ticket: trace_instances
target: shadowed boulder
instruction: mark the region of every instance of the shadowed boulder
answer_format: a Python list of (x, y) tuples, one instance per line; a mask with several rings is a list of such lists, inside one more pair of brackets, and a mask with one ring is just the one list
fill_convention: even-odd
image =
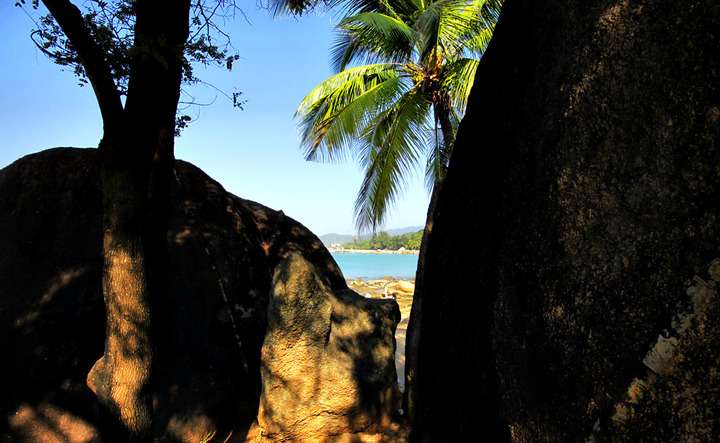
[[(0, 435), (13, 441), (81, 441), (96, 434), (95, 398), (84, 384), (88, 371), (103, 351), (104, 311), (101, 289), (101, 207), (96, 150), (59, 148), (27, 156), (0, 171), (0, 303)], [(168, 300), (161, 301), (154, 386), (156, 407), (156, 435), (164, 439), (197, 441), (215, 430), (225, 438), (234, 429), (236, 438), (256, 417), (260, 389), (260, 351), (267, 326), (267, 303), (274, 267), (291, 251), (298, 251), (321, 270), (334, 289), (346, 288), (341, 272), (321, 242), (305, 227), (278, 211), (235, 197), (193, 165), (177, 160), (168, 238), (170, 265)]]
[(707, 270), (720, 253), (720, 88), (720, 6), (715, 0), (665, 1), (507, 0), (488, 50), (483, 57), (435, 211), (414, 302), (423, 304), (420, 318), (413, 318), (408, 351), (416, 355), (414, 368), (408, 365), (411, 414), (419, 441), (716, 441), (720, 436), (720, 338), (716, 281)]
[(400, 398), (395, 367), (395, 347), (394, 332), (401, 315), (395, 300), (369, 300), (349, 290), (331, 292), (327, 279), (299, 254), (291, 254), (276, 268), (268, 311), (268, 330), (262, 350), (262, 368), (263, 390), (258, 418), (264, 436), (278, 441), (307, 441), (348, 433), (380, 431), (389, 424), (399, 408)]

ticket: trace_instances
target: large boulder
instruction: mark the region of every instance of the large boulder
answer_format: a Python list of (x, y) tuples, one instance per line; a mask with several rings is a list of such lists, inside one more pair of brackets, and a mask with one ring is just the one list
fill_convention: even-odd
[[(11, 441), (86, 441), (97, 435), (95, 398), (85, 384), (87, 372), (104, 351), (104, 307), (101, 290), (102, 243), (101, 222), (102, 213), (96, 150), (61, 148), (27, 156), (0, 171), (0, 334), (0, 436)], [(267, 326), (267, 307), (274, 268), (290, 251), (298, 251), (318, 268), (333, 289), (346, 289), (342, 273), (317, 237), (297, 222), (279, 212), (230, 194), (196, 167), (177, 160), (168, 237), (170, 263), (168, 299), (162, 304), (154, 385), (157, 436), (168, 439), (197, 441), (215, 431), (224, 437), (234, 430), (236, 439), (256, 416), (261, 387), (260, 352)]]
[(401, 292), (409, 293), (413, 293), (415, 289), (415, 285), (413, 283), (403, 280), (401, 280), (396, 283), (395, 288), (397, 290)]
[(263, 388), (258, 419), (264, 437), (280, 441), (310, 441), (349, 433), (381, 431), (394, 420), (400, 405), (400, 396), (395, 367), (395, 328), (400, 319), (399, 307), (394, 300), (377, 300), (367, 299), (350, 290), (332, 291), (326, 278), (299, 254), (291, 254), (276, 268), (268, 311), (268, 330), (262, 350), (262, 370)]
[(720, 88), (720, 6), (716, 0), (677, 2), (666, 0), (551, 0), (542, 2), (506, 0), (492, 41), (482, 60), (436, 208), (415, 296), (423, 311), (411, 323), (416, 330), (407, 346), (416, 357), (408, 366), (411, 414), (419, 441), (717, 441), (720, 437), (720, 336), (718, 325), (717, 279), (708, 270), (720, 253)]

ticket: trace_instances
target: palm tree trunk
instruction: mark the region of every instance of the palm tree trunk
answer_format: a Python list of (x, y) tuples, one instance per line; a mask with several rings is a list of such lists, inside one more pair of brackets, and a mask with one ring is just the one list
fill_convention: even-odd
[(437, 120), (439, 121), (441, 130), (443, 137), (442, 160), (440, 163), (442, 166), (442, 172), (441, 177), (444, 177), (447, 170), (447, 166), (452, 152), (455, 140), (455, 133), (450, 116), (451, 114), (451, 109), (448, 97), (444, 93), (438, 92), (432, 96), (434, 96), (433, 101), (433, 106)]

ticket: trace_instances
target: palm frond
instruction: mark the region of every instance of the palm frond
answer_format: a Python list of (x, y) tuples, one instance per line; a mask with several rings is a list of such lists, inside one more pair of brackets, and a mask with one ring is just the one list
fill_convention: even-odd
[[(335, 89), (323, 89), (321, 84), (317, 89), (324, 90), (324, 94), (311, 103), (306, 99), (296, 113), (296, 117), (300, 117), (301, 144), (305, 149), (305, 157), (309, 160), (332, 161), (343, 160), (354, 140), (358, 138), (370, 119), (384, 108), (387, 102), (402, 94), (406, 88), (403, 84), (404, 80), (395, 70), (391, 69), (393, 65), (386, 65), (389, 69), (378, 71), (372, 70), (355, 69), (356, 76), (345, 76), (345, 82), (335, 85)], [(334, 77), (325, 82), (332, 83)]]
[(482, 14), (483, 18), (487, 23), (488, 25), (492, 24), (493, 26), (497, 21), (502, 7), (505, 0), (485, 0), (482, 9)]
[(303, 114), (305, 109), (338, 88), (358, 79), (370, 79), (375, 75), (379, 76), (386, 75), (391, 72), (394, 72), (401, 66), (395, 63), (379, 63), (375, 64), (361, 66), (346, 70), (334, 75), (317, 86), (302, 100), (296, 112), (296, 116)]
[(391, 70), (383, 73), (357, 76), (329, 91), (307, 107), (299, 109), (295, 117), (300, 117), (299, 127), (301, 144), (305, 149), (305, 159), (310, 160), (330, 161), (343, 159), (344, 150), (352, 145), (352, 140), (360, 135), (360, 131), (367, 122), (368, 116), (374, 113), (378, 102), (374, 95), (387, 93), (388, 85), (380, 86), (390, 79), (396, 78)]
[(396, 18), (376, 12), (365, 12), (345, 19), (335, 27), (339, 34), (331, 51), (331, 61), (334, 69), (338, 72), (345, 70), (351, 62), (367, 63), (375, 63), (379, 61), (392, 62), (398, 62), (408, 58), (412, 50), (412, 43), (414, 39), (414, 32), (411, 27)]
[(472, 35), (471, 39), (466, 41), (464, 46), (457, 51), (457, 56), (465, 54), (474, 58), (480, 59), (484, 53), (494, 32), (494, 25), (480, 29)]
[(375, 118), (363, 138), (365, 143), (358, 159), (361, 164), (365, 166), (366, 173), (355, 203), (356, 224), (359, 231), (374, 230), (381, 226), (395, 201), (402, 193), (402, 188), (408, 177), (418, 170), (424, 140), (427, 135), (427, 125), (429, 109), (429, 103), (418, 88), (413, 88), (401, 97), (394, 105)]
[(479, 60), (468, 58), (459, 58), (448, 61), (444, 66), (441, 75), (441, 90), (446, 91), (451, 100), (452, 108), (465, 110), (467, 102), (475, 77), (479, 63)]
[[(302, 15), (303, 13), (310, 12), (316, 9), (320, 3), (320, 0), (268, 0), (267, 4), (262, 6), (269, 10), (273, 17), (289, 16), (294, 15)], [(327, 1), (323, 1), (323, 4), (327, 5)]]
[(387, 108), (388, 102), (402, 93), (405, 85), (402, 78), (398, 77), (386, 81), (374, 87), (350, 103), (339, 112), (327, 120), (323, 126), (324, 136), (312, 153), (314, 159), (325, 161), (333, 161), (339, 152), (344, 156), (362, 135), (363, 131), (370, 125), (373, 117)]
[(449, 0), (441, 0), (441, 1), (430, 3), (413, 22), (413, 27), (420, 37), (417, 42), (418, 63), (425, 65), (437, 63), (432, 59), (436, 58), (437, 54), (439, 39), (439, 33), (442, 14), (442, 6)]
[[(439, 33), (439, 37), (445, 51), (446, 58), (451, 59), (467, 54), (467, 50), (472, 46), (469, 42), (474, 41), (477, 35), (486, 33), (487, 29), (494, 26), (494, 21), (488, 21), (484, 15), (487, 8), (487, 2), (484, 0), (476, 0), (471, 2), (451, 3), (444, 8)], [(484, 46), (481, 51), (476, 51), (475, 54), (479, 58), (484, 50)], [(489, 33), (492, 34), (492, 28)]]
[(340, 16), (347, 17), (366, 12), (378, 12), (400, 19), (400, 15), (405, 8), (407, 3), (416, 0), (354, 0), (351, 2), (344, 0), (328, 0), (328, 8), (337, 11)]

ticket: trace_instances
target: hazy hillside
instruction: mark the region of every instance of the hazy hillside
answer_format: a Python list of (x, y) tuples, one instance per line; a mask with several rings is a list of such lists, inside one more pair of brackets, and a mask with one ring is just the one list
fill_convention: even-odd
[[(357, 237), (360, 241), (370, 239), (373, 234), (365, 234), (359, 237), (355, 234), (341, 234), (331, 233), (320, 236), (319, 239), (327, 246), (335, 244), (344, 244), (352, 241)], [(411, 226), (403, 228), (384, 230), (391, 236), (392, 236), (415, 232), (424, 228), (424, 226)]]
[(342, 244), (353, 241), (353, 239), (357, 237), (356, 235), (346, 234), (341, 234), (331, 233), (318, 237), (323, 243), (324, 245), (329, 246), (335, 244)]

